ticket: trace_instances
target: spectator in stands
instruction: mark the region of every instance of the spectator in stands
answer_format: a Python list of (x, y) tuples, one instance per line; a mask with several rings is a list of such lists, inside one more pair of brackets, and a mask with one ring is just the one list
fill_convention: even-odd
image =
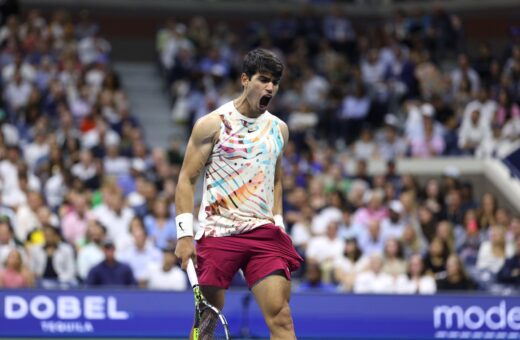
[(489, 271), (495, 275), (502, 267), (506, 259), (510, 257), (514, 254), (514, 245), (506, 241), (505, 227), (498, 225), (492, 225), (489, 230), (489, 239), (481, 243), (478, 253), (476, 266), (480, 270), (485, 271)]
[(24, 242), (31, 231), (43, 227), (38, 219), (37, 214), (38, 209), (44, 205), (43, 198), (40, 193), (35, 191), (30, 191), (27, 196), (27, 203), (23, 204), (18, 207), (16, 214), (16, 227), (15, 232), (16, 236), (20, 241)]
[(404, 257), (408, 259), (413, 254), (417, 253), (422, 254), (426, 251), (427, 247), (427, 242), (419, 231), (411, 224), (407, 224), (404, 229), (403, 234), (400, 240), (403, 248)]
[(498, 99), (498, 106), (496, 110), (493, 118), (493, 122), (498, 124), (503, 127), (505, 126), (508, 121), (518, 119), (520, 118), (520, 108), (518, 104), (512, 99), (510, 94), (506, 90), (502, 90), (499, 94)]
[(470, 115), (470, 119), (463, 122), (462, 126), (459, 131), (459, 140), (458, 144), (459, 148), (464, 152), (462, 153), (473, 155), (480, 145), (482, 141), (488, 139), (491, 132), (489, 128), (489, 124), (484, 122), (484, 120), (481, 116), (481, 110), (475, 109)]
[(87, 149), (83, 149), (80, 153), (79, 160), (77, 163), (72, 166), (71, 171), (72, 175), (84, 182), (86, 188), (93, 189), (99, 187), (100, 166), (96, 164), (91, 151)]
[(462, 245), (458, 251), (462, 261), (467, 265), (473, 266), (476, 265), (478, 251), (479, 251), (481, 240), (481, 234), (479, 230), (478, 223), (476, 217), (476, 213), (474, 209), (468, 209), (465, 213), (463, 222), (462, 226), (465, 232), (465, 236)]
[(144, 224), (147, 230), (148, 235), (150, 235), (150, 239), (154, 242), (155, 246), (161, 249), (164, 249), (174, 244), (177, 238), (176, 235), (176, 230), (174, 218), (171, 215), (169, 209), (168, 202), (164, 197), (160, 197), (155, 200), (152, 214), (147, 215), (144, 219)]
[(87, 286), (136, 286), (137, 284), (131, 268), (127, 264), (117, 261), (115, 257), (115, 245), (111, 240), (105, 239), (103, 243), (103, 248), (105, 259), (100, 263), (92, 268), (89, 272), (85, 282)]
[(520, 236), (520, 216), (512, 216), (509, 225), (508, 225), (506, 237), (508, 241), (513, 242), (515, 241), (518, 236)]
[(439, 69), (431, 59), (430, 53), (424, 51), (417, 51), (411, 54), (411, 57), (416, 64), (414, 75), (419, 84), (420, 94), (422, 98), (428, 99), (435, 95), (442, 95), (446, 91), (442, 72)]
[(149, 270), (149, 277), (147, 285), (147, 288), (152, 289), (181, 291), (188, 289), (188, 284), (186, 275), (177, 264), (177, 258), (175, 255), (173, 247), (163, 248), (163, 259), (162, 264), (156, 263), (151, 263)]
[(7, 258), (3, 264), (4, 270), (0, 269), (0, 288), (27, 288), (34, 287), (34, 276), (32, 272), (27, 268), (23, 262), (23, 257), (21, 252), (17, 249), (12, 249), (8, 254)]
[(373, 136), (372, 131), (369, 127), (363, 127), (361, 131), (359, 139), (353, 143), (353, 156), (357, 159), (363, 159), (368, 160), (378, 158), (377, 150), (377, 146)]
[(377, 153), (383, 160), (388, 161), (403, 158), (406, 154), (408, 147), (404, 138), (399, 135), (398, 131), (399, 127), (399, 123), (398, 119), (395, 115), (390, 113), (385, 116), (384, 123), (385, 121), (384, 135), (379, 138), (378, 142), (378, 146)]
[(396, 292), (400, 294), (432, 294), (436, 292), (436, 284), (434, 279), (429, 275), (427, 275), (422, 257), (420, 254), (413, 254), (409, 260), (407, 273), (399, 276), (396, 281)]
[(315, 263), (309, 263), (306, 267), (305, 277), (301, 283), (296, 287), (295, 291), (300, 292), (333, 292), (337, 291), (337, 287), (331, 283), (327, 283), (322, 280), (322, 272), (319, 264)]
[(428, 252), (424, 258), (425, 268), (427, 273), (434, 275), (441, 272), (446, 270), (446, 264), (449, 254), (449, 250), (448, 246), (444, 241), (439, 238), (434, 237), (429, 244)]
[(481, 141), (478, 147), (475, 151), (475, 156), (478, 158), (486, 158), (497, 157), (501, 158), (506, 156), (511, 150), (513, 144), (502, 135), (502, 126), (496, 122), (491, 125), (491, 133), (489, 133), (485, 139)]
[(379, 254), (373, 254), (370, 256), (369, 269), (358, 274), (356, 276), (353, 289), (354, 293), (392, 293), (395, 289), (394, 281), (392, 276), (382, 271), (383, 265), (383, 257)]
[(367, 96), (365, 88), (359, 83), (355, 88), (354, 93), (346, 95), (343, 100), (339, 115), (341, 127), (341, 138), (349, 145), (356, 140), (363, 124), (367, 118), (370, 110), (371, 102), (369, 97)]
[(518, 136), (520, 136), (520, 108), (518, 104), (514, 100), (510, 98), (510, 94), (504, 90), (499, 94), (499, 106), (495, 116), (495, 122), (502, 126), (502, 135), (506, 138), (512, 142), (518, 139)]
[[(41, 226), (50, 225), (54, 227), (59, 230), (61, 236), (61, 231), (59, 228), (59, 219), (57, 215), (51, 212), (50, 208), (43, 206), (38, 209), (37, 213), (37, 217), (39, 222)], [(25, 243), (26, 248), (30, 249), (33, 246), (38, 245), (43, 245), (45, 242), (45, 232), (44, 228), (34, 228), (29, 234)]]
[(109, 138), (105, 140), (106, 155), (103, 162), (104, 171), (106, 175), (116, 177), (125, 175), (129, 174), (131, 166), (130, 160), (119, 152), (120, 144), (119, 146), (120, 141), (117, 133), (113, 138)]
[(469, 60), (469, 56), (464, 53), (460, 53), (457, 60), (458, 64), (457, 68), (451, 72), (452, 91), (456, 92), (459, 90), (464, 79), (468, 79), (469, 83), (470, 92), (472, 96), (476, 96), (480, 88), (480, 79), (478, 74), (471, 66)]
[(438, 180), (432, 178), (427, 181), (424, 189), (424, 193), (422, 195), (422, 200), (424, 200), (424, 204), (435, 216), (439, 216), (443, 207), (443, 199), (440, 184)]
[(107, 229), (107, 236), (116, 242), (116, 246), (118, 247), (129, 239), (129, 225), (134, 216), (134, 213), (131, 208), (125, 206), (120, 189), (112, 184), (107, 184), (102, 188), (103, 203), (92, 210), (93, 216), (103, 224)]
[(510, 226), (511, 220), (511, 216), (509, 210), (502, 206), (499, 206), (496, 211), (495, 213), (495, 217), (497, 224), (505, 227), (507, 233), (507, 227)]
[(446, 271), (439, 273), (436, 283), (438, 291), (466, 291), (476, 289), (476, 285), (474, 281), (468, 276), (460, 259), (456, 254), (451, 254), (448, 259), (446, 266)]
[(386, 240), (384, 249), (383, 258), (383, 266), (382, 271), (390, 275), (394, 278), (396, 278), (406, 272), (406, 262), (404, 258), (403, 249), (398, 239), (390, 238)]
[(384, 204), (384, 193), (381, 189), (371, 191), (367, 194), (365, 198), (367, 202), (366, 206), (361, 208), (357, 210), (353, 217), (353, 223), (356, 225), (367, 226), (374, 220), (380, 221), (384, 219), (388, 214), (388, 210)]
[(339, 221), (332, 220), (328, 223), (325, 235), (312, 237), (309, 242), (305, 254), (307, 263), (315, 263), (319, 264), (324, 275), (325, 281), (330, 281), (333, 264), (338, 258), (342, 256), (344, 245), (343, 240), (338, 237)]
[(352, 213), (351, 208), (347, 207), (342, 210), (342, 216), (339, 231), (339, 236), (345, 240), (351, 238), (358, 238), (361, 233), (361, 226), (353, 224), (352, 219)]
[[(368, 186), (372, 186), (372, 177), (369, 175), (368, 170), (368, 163), (366, 159), (360, 158), (355, 161), (355, 170), (351, 177), (356, 180), (361, 180), (365, 182)], [(367, 190), (367, 197), (365, 198), (371, 197), (371, 195)]]
[(480, 230), (487, 230), (491, 226), (496, 224), (495, 214), (497, 207), (497, 201), (495, 196), (491, 192), (487, 192), (483, 194), (481, 200), (480, 205), (477, 211), (477, 218), (478, 226)]
[(45, 240), (44, 244), (40, 246), (35, 246), (31, 248), (30, 253), (31, 267), (36, 276), (39, 281), (39, 286), (46, 288), (54, 288), (62, 286), (68, 286), (76, 284), (75, 274), (76, 274), (74, 259), (74, 249), (68, 244), (62, 241), (59, 229), (51, 225), (45, 225), (43, 228)]
[(461, 192), (457, 189), (452, 189), (447, 191), (445, 198), (445, 207), (441, 215), (441, 219), (446, 220), (450, 222), (455, 225), (464, 225), (464, 216), (465, 212), (463, 210)]
[(495, 122), (501, 125), (500, 122), (495, 121), (495, 117), (497, 109), (498, 109), (497, 102), (490, 97), (490, 92), (488, 86), (482, 86), (479, 90), (477, 95), (475, 99), (467, 104), (464, 110), (462, 120), (463, 125), (470, 121), (472, 117), (473, 112), (477, 110), (480, 112), (480, 117), (479, 119), (482, 124), (488, 126)]
[(33, 86), (29, 81), (24, 79), (19, 71), (15, 71), (14, 75), (12, 80), (8, 82), (3, 93), (3, 97), (7, 106), (8, 114), (11, 120), (14, 120), (17, 114), (26, 107), (29, 101), (29, 98), (33, 90)]
[(22, 250), (21, 243), (17, 242), (14, 236), (13, 229), (10, 222), (9, 218), (3, 215), (0, 219), (0, 268), (2, 268), (4, 263), (7, 258), (8, 254), (14, 249), (18, 249)]
[[(331, 206), (326, 206), (328, 207), (323, 207), (319, 213), (315, 215), (312, 221), (311, 231), (313, 235), (317, 236), (326, 234), (328, 226), (332, 221), (340, 225), (342, 218), (342, 214), (341, 210), (337, 207)], [(317, 211), (319, 209), (313, 209)]]
[[(417, 218), (417, 195), (415, 189), (406, 189), (404, 186), (405, 183), (401, 181), (403, 184), (400, 189), (399, 200), (403, 206), (403, 210), (402, 217), (405, 223), (407, 224), (411, 223), (416, 224), (418, 223)], [(403, 175), (402, 179), (406, 178)]]
[(502, 283), (516, 285), (514, 286), (518, 287), (520, 283), (520, 236), (517, 236), (515, 243), (516, 247), (516, 251), (514, 255), (508, 258), (504, 263), (497, 274), (497, 278), (498, 282)]
[(85, 237), (87, 230), (88, 221), (94, 218), (92, 213), (89, 209), (87, 198), (84, 192), (71, 192), (69, 196), (71, 203), (69, 210), (64, 213), (61, 220), (61, 230), (66, 241), (72, 245), (78, 246), (85, 241)]
[(100, 263), (104, 258), (104, 254), (102, 246), (103, 241), (106, 239), (106, 228), (99, 222), (95, 220), (88, 220), (87, 226), (86, 239), (87, 243), (80, 248), (77, 255), (77, 272), (80, 279), (84, 281), (92, 267)]
[(359, 245), (364, 255), (370, 255), (376, 253), (382, 254), (384, 250), (384, 246), (385, 242), (381, 233), (381, 229), (379, 220), (371, 220), (367, 226), (362, 229), (358, 238)]
[(149, 278), (149, 266), (155, 264), (160, 264), (162, 261), (162, 255), (160, 251), (148, 237), (147, 231), (142, 222), (135, 224), (131, 231), (133, 241), (131, 245), (118, 253), (118, 259), (123, 262), (129, 265), (140, 287), (145, 287)]
[(313, 209), (308, 205), (306, 205), (301, 208), (301, 214), (298, 215), (298, 219), (292, 226), (290, 234), (293, 244), (300, 255), (304, 255), (308, 244), (311, 239), (312, 232), (311, 231), (311, 226), (312, 218), (315, 213)]
[(415, 139), (411, 141), (411, 157), (428, 158), (434, 156), (438, 156), (442, 154), (444, 150), (445, 146), (444, 141), (441, 134), (435, 131), (434, 116), (433, 108), (431, 109), (423, 109), (422, 119), (423, 123), (423, 132), (420, 136)]
[(425, 237), (428, 242), (431, 242), (435, 234), (436, 230), (437, 221), (433, 211), (424, 203), (418, 208), (418, 219), (419, 227), (423, 236)]
[(339, 283), (341, 290), (347, 291), (351, 291), (353, 286), (356, 273), (361, 270), (366, 263), (366, 258), (362, 261), (362, 252), (360, 249), (356, 238), (347, 238), (345, 241), (345, 245), (342, 257), (337, 258), (334, 264), (334, 281)]
[(42, 129), (37, 129), (34, 133), (34, 141), (25, 145), (23, 152), (25, 160), (30, 170), (35, 171), (38, 167), (45, 159), (49, 157), (50, 147), (47, 140), (47, 132)]
[(350, 190), (347, 195), (347, 200), (349, 205), (353, 206), (353, 209), (357, 209), (364, 205), (364, 199), (365, 195), (368, 191), (369, 185), (365, 180), (357, 178), (359, 179), (353, 179)]
[(458, 230), (457, 234), (459, 239), (456, 240), (454, 228), (452, 224), (449, 221), (443, 220), (437, 223), (434, 237), (440, 239), (445, 242), (448, 247), (450, 254), (456, 252), (458, 248), (464, 240), (465, 234), (464, 230), (460, 227), (454, 227)]

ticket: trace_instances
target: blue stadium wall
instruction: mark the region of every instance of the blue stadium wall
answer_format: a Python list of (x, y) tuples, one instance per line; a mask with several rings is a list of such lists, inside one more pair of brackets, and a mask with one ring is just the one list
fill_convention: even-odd
[[(460, 295), (405, 296), (401, 295), (361, 295), (318, 293), (300, 293), (293, 295), (291, 306), (299, 339), (424, 339), (449, 338), (520, 339), (520, 296)], [(86, 337), (91, 338), (186, 338), (192, 321), (193, 309), (193, 297), (190, 292), (172, 293), (132, 290), (0, 290), (0, 337), (12, 339), (21, 337), (48, 338)], [(268, 337), (268, 332), (257, 306), (248, 291), (228, 291), (225, 312), (231, 327), (232, 336), (241, 338), (246, 335), (255, 338)]]

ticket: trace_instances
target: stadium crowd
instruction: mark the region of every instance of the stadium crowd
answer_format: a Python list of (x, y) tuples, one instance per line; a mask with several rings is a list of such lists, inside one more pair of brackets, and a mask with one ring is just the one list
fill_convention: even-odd
[[(431, 293), (448, 290), (492, 290), (496, 283), (513, 287), (520, 281), (520, 216), (500, 206), (491, 192), (475, 198), (472, 186), (453, 167), (422, 185), (411, 175), (396, 172), (395, 160), (405, 157), (434, 157), (438, 155), (488, 157), (505, 155), (520, 143), (520, 37), (514, 34), (506, 51), (500, 56), (488, 44), (481, 45), (476, 56), (468, 54), (461, 19), (435, 7), (431, 13), (398, 11), (379, 29), (355, 28), (340, 8), (322, 17), (306, 8), (298, 17), (282, 12), (268, 25), (255, 21), (239, 32), (222, 23), (211, 25), (199, 16), (186, 23), (170, 20), (157, 34), (157, 54), (173, 104), (172, 119), (190, 129), (195, 120), (231, 99), (239, 89), (236, 82), (243, 53), (256, 46), (277, 50), (287, 66), (281, 89), (271, 110), (288, 122), (292, 134), (284, 156), (284, 219), (295, 246), (307, 262), (295, 276), (295, 289), (369, 293)], [(110, 61), (111, 46), (85, 12), (74, 22), (70, 13), (58, 11), (48, 18), (33, 10), (24, 15), (6, 16), (0, 29), (0, 57), (2, 96), (0, 147), (0, 288), (32, 287), (137, 286), (144, 288), (182, 290), (187, 288), (186, 276), (177, 265), (173, 249), (176, 240), (174, 195), (183, 154), (177, 140), (167, 149), (148, 147), (141, 125), (134, 115)], [(380, 158), (388, 164), (385, 175), (368, 175), (367, 161)]]

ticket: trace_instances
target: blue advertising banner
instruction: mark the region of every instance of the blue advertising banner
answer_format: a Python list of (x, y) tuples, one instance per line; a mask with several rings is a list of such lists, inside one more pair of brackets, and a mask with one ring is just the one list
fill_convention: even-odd
[[(309, 338), (322, 339), (455, 339), (477, 338), (488, 339), (520, 339), (520, 296), (437, 295), (427, 296), (327, 294), (301, 293), (292, 295), (291, 306), (299, 339)], [(192, 293), (188, 292), (177, 293), (136, 290), (63, 290), (59, 291), (37, 290), (0, 290), (0, 338), (33, 337), (50, 338), (65, 337), (172, 338), (186, 338), (191, 326), (194, 309)], [(234, 337), (268, 337), (268, 332), (259, 309), (248, 291), (229, 291), (226, 296), (226, 305), (224, 312), (231, 326), (231, 332)]]
[[(178, 333), (182, 330), (187, 333), (191, 324), (193, 305), (193, 297), (187, 294), (180, 294), (128, 291), (51, 291), (43, 290), (9, 291), (0, 291), (1, 314), (0, 319), (0, 336), (42, 336), (57, 337), (61, 335), (66, 336), (136, 336), (170, 336), (174, 330)], [(171, 321), (176, 319), (175, 326)]]
[[(406, 296), (400, 295), (344, 295), (299, 293), (293, 295), (291, 302), (295, 325), (299, 336), (321, 339), (464, 339), (470, 338), (493, 339), (520, 339), (520, 297), (457, 295)], [(256, 305), (252, 305), (250, 328), (252, 336), (264, 336), (268, 334), (266, 326), (261, 322), (262, 317)]]

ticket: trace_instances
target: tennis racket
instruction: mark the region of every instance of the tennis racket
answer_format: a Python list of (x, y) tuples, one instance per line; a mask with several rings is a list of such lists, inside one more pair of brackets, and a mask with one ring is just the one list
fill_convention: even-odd
[(201, 293), (195, 268), (192, 260), (189, 259), (187, 270), (188, 277), (194, 293), (195, 307), (195, 319), (193, 331), (193, 340), (227, 340), (231, 339), (229, 333), (229, 326), (223, 314), (215, 307), (210, 304)]

